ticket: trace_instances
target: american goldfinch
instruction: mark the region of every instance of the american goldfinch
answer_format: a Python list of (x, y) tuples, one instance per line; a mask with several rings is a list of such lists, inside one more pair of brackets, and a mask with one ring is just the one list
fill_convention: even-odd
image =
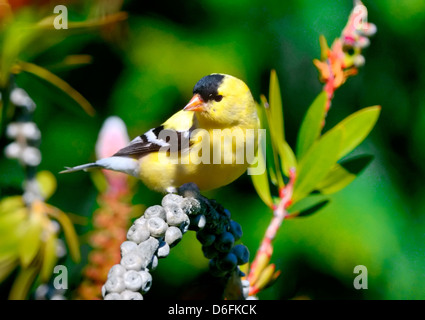
[(101, 159), (96, 162), (68, 168), (60, 173), (97, 168), (102, 168), (126, 173), (140, 179), (148, 188), (161, 192), (173, 192), (184, 183), (193, 182), (202, 190), (210, 190), (229, 184), (243, 174), (251, 163), (247, 157), (247, 149), (256, 150), (258, 145), (257, 136), (259, 121), (256, 110), (256, 105), (249, 89), (243, 81), (230, 75), (216, 73), (204, 77), (198, 81), (193, 90), (193, 97), (183, 109), (172, 116), (160, 126), (152, 129), (132, 140), (129, 145), (123, 148), (110, 157)]

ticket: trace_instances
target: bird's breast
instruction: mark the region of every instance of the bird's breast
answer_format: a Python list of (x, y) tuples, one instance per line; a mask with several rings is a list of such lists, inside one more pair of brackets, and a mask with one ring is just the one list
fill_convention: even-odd
[(245, 172), (249, 164), (248, 159), (253, 157), (257, 147), (257, 135), (256, 130), (252, 129), (248, 132), (240, 128), (233, 128), (220, 130), (212, 129), (213, 130), (196, 129), (192, 132), (190, 148), (177, 153), (166, 152), (162, 151), (149, 154), (140, 159), (140, 170), (141, 180), (149, 187), (158, 191), (163, 191), (169, 187), (178, 187), (185, 183), (192, 182), (196, 183), (201, 190), (213, 189), (227, 184), (235, 180)]

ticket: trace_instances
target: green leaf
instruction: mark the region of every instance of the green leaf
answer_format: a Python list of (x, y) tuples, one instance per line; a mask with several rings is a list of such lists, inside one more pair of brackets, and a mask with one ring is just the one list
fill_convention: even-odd
[(334, 193), (344, 188), (350, 184), (366, 167), (372, 160), (374, 156), (368, 155), (363, 155), (350, 159), (346, 160), (340, 163), (335, 165), (324, 179), (318, 184), (317, 189), (323, 194), (329, 194)]
[[(266, 108), (266, 114), (268, 111), (268, 120), (272, 146), (273, 150), (273, 156), (276, 178), (279, 188), (284, 187), (283, 179), (280, 173), (280, 168), (282, 168), (283, 173), (287, 176), (289, 176), (289, 170), (296, 167), (296, 161), (294, 153), (285, 139), (284, 126), (284, 119), (282, 102), (280, 88), (277, 76), (275, 70), (272, 69), (270, 79), (269, 103), (268, 105), (264, 97), (263, 105), (268, 106), (269, 109)], [(281, 162), (279, 165), (278, 155), (279, 155)]]
[(41, 237), (42, 227), (38, 219), (31, 218), (28, 222), (28, 225), (21, 239), (19, 249), (19, 254), (22, 266), (27, 268), (36, 256), (40, 248), (41, 244)]
[(319, 137), (321, 132), (325, 115), (325, 110), (327, 98), (327, 92), (322, 91), (316, 98), (308, 109), (302, 124), (298, 135), (296, 151), (297, 153), (297, 158), (300, 160), (308, 150)]
[(367, 136), (373, 128), (379, 116), (381, 110), (381, 106), (372, 106), (360, 110), (352, 114), (343, 120), (339, 123), (333, 128), (327, 132), (331, 135), (333, 130), (338, 130), (342, 128), (344, 129), (344, 137), (341, 144), (341, 148), (339, 153), (338, 158), (339, 159), (346, 155), (359, 145)]
[(280, 146), (279, 151), (279, 152), (281, 156), (281, 164), (283, 172), (288, 178), (289, 176), (289, 172), (291, 168), (297, 169), (297, 161), (293, 151), (289, 145), (285, 140), (284, 143)]
[(16, 228), (24, 221), (27, 216), (28, 212), (26, 208), (19, 208), (14, 211), (13, 211), (0, 215), (0, 234), (7, 233), (11, 231), (16, 232)]
[(266, 108), (268, 108), (268, 103), (266, 98), (264, 95), (260, 95), (260, 103), (255, 102), (256, 104), (257, 114), (260, 121), (260, 124), (261, 128), (265, 128), (268, 127), (267, 122), (267, 120), (265, 112)]
[(17, 67), (22, 70), (35, 76), (51, 84), (60, 90), (76, 102), (87, 114), (92, 116), (95, 114), (95, 110), (91, 104), (77, 91), (66, 82), (48, 70), (44, 68), (34, 64), (26, 62), (20, 61)]
[(273, 133), (272, 135), (277, 145), (281, 143), (285, 140), (284, 131), (284, 125), (282, 104), (280, 88), (278, 78), (275, 70), (272, 70), (270, 76), (269, 99), (269, 104), (271, 116), (271, 120), (270, 127)]
[(44, 64), (44, 67), (53, 72), (57, 72), (59, 70), (67, 70), (92, 63), (92, 58), (90, 55), (86, 55), (80, 54), (82, 55), (69, 55), (65, 57), (60, 61), (49, 65)]
[(22, 300), (26, 299), (29, 290), (33, 282), (37, 275), (39, 270), (39, 266), (38, 265), (32, 266), (28, 268), (22, 268), (19, 273), (14, 282), (9, 294), (9, 300)]
[(21, 235), (19, 231), (20, 229), (20, 224), (25, 221), (26, 215), (26, 209), (19, 209), (15, 212), (13, 212), (0, 216), (0, 260), (4, 259), (11, 255), (19, 256), (19, 253)]
[(23, 208), (25, 204), (24, 203), (22, 196), (10, 196), (6, 198), (5, 198), (0, 201), (0, 215), (9, 213), (10, 212), (14, 211), (20, 208)]
[(266, 130), (269, 137), (266, 141), (267, 148), (265, 153), (266, 155), (267, 164), (269, 173), (272, 183), (280, 188), (284, 187), (284, 181), (281, 172), (279, 161), (279, 145), (277, 141), (276, 132), (272, 127), (273, 123), (273, 119), (270, 106), (264, 96), (262, 96), (262, 104), (263, 104), (267, 122)]
[(41, 273), (41, 279), (43, 282), (47, 282), (50, 278), (52, 274), (53, 269), (57, 261), (56, 248), (57, 250), (57, 239), (55, 234), (51, 232), (46, 241), (46, 243), (44, 249), (44, 253), (41, 270), (40, 275)]
[(12, 255), (17, 256), (19, 259), (19, 250), (20, 240), (17, 235), (13, 232), (11, 232), (4, 235), (0, 236), (0, 243), (1, 241), (0, 250), (0, 260), (3, 260)]
[(78, 238), (73, 225), (71, 221), (67, 215), (63, 212), (59, 210), (54, 210), (54, 212), (48, 212), (56, 218), (62, 227), (65, 235), (66, 242), (70, 251), (71, 257), (75, 262), (79, 262), (81, 257), (80, 255), (79, 244)]
[(343, 139), (343, 128), (338, 128), (330, 134), (327, 133), (317, 140), (301, 160), (298, 165), (292, 200), (294, 204), (306, 196), (315, 189), (317, 185), (328, 173), (338, 160), (338, 156), (342, 139)]
[[(271, 207), (273, 204), (272, 196), (271, 196), (269, 183), (268, 178), (268, 170), (265, 170), (262, 174), (256, 175), (251, 175), (251, 178), (255, 189), (262, 200), (267, 206)], [(262, 161), (264, 166), (265, 166), (265, 159), (263, 154), (264, 150), (260, 147), (258, 149), (258, 155), (257, 155), (259, 163), (258, 165), (260, 165), (260, 161)]]
[(7, 28), (2, 28), (2, 32), (0, 40), (1, 53), (0, 58), (0, 87), (4, 88), (10, 82), (10, 74), (15, 63), (21, 53), (28, 49), (29, 44), (39, 36), (41, 32), (32, 27), (31, 21), (32, 19), (29, 12), (15, 16), (12, 22), (7, 24)]
[(328, 57), (329, 45), (328, 47), (327, 41), (324, 35), (320, 35), (319, 38), (320, 45), (321, 51), (321, 61), (325, 61)]
[(11, 258), (0, 260), (0, 283), (3, 282), (18, 265), (18, 261), (20, 261), (14, 256), (9, 257)]
[(283, 144), (285, 140), (284, 135), (284, 129), (283, 116), (281, 95), (280, 90), (280, 86), (278, 80), (277, 75), (275, 70), (271, 70), (270, 78), (269, 91), (269, 102), (266, 109), (267, 118), (269, 126), (269, 133), (271, 137), (270, 141), (272, 146), (273, 154), (272, 161), (273, 159), (273, 166), (274, 170), (272, 174), (272, 180), (276, 180), (278, 188), (284, 188), (284, 182), (283, 178), (281, 174), (281, 170), (279, 162), (279, 147)]
[(274, 147), (270, 133), (269, 122), (270, 112), (268, 103), (266, 97), (263, 95), (260, 96), (261, 104), (257, 106), (259, 107), (258, 112), (262, 128), (266, 129), (266, 149), (264, 153), (266, 161), (268, 175), (269, 173), (270, 180), (274, 186), (278, 186), (278, 181), (276, 175), (275, 159), (277, 152)]

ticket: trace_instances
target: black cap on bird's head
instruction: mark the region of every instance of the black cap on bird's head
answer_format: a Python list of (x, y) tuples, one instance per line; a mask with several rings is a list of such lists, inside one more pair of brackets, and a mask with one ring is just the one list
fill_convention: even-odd
[(218, 93), (218, 89), (222, 83), (225, 76), (221, 74), (212, 74), (204, 77), (198, 81), (194, 87), (193, 92), (194, 96), (184, 109), (188, 111), (201, 111), (202, 105), (207, 102), (213, 100), (217, 102), (222, 101), (220, 100), (224, 97)]
[(212, 74), (207, 76), (206, 76), (199, 80), (197, 84), (195, 85), (193, 90), (193, 94), (199, 94), (202, 98), (204, 101), (215, 100), (220, 99), (216, 97), (219, 97), (218, 90), (219, 87), (223, 81), (224, 77), (224, 75), (220, 74)]

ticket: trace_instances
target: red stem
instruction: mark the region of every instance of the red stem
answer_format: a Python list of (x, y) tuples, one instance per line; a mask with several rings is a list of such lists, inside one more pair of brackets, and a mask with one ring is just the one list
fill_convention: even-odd
[[(257, 271), (258, 263), (262, 256), (265, 255), (269, 258), (271, 257), (273, 250), (272, 242), (275, 238), (280, 227), (287, 214), (286, 208), (291, 204), (293, 189), (293, 185), (295, 178), (295, 171), (291, 168), (290, 175), (290, 180), (286, 186), (281, 190), (280, 195), (280, 201), (277, 207), (275, 207), (273, 213), (273, 217), (271, 221), (268, 226), (259, 248), (257, 251), (255, 259), (252, 263), (248, 277), (248, 280), (251, 282), (253, 278)], [(250, 295), (255, 294), (258, 290), (255, 288), (254, 283), (250, 283), (250, 290)]]

